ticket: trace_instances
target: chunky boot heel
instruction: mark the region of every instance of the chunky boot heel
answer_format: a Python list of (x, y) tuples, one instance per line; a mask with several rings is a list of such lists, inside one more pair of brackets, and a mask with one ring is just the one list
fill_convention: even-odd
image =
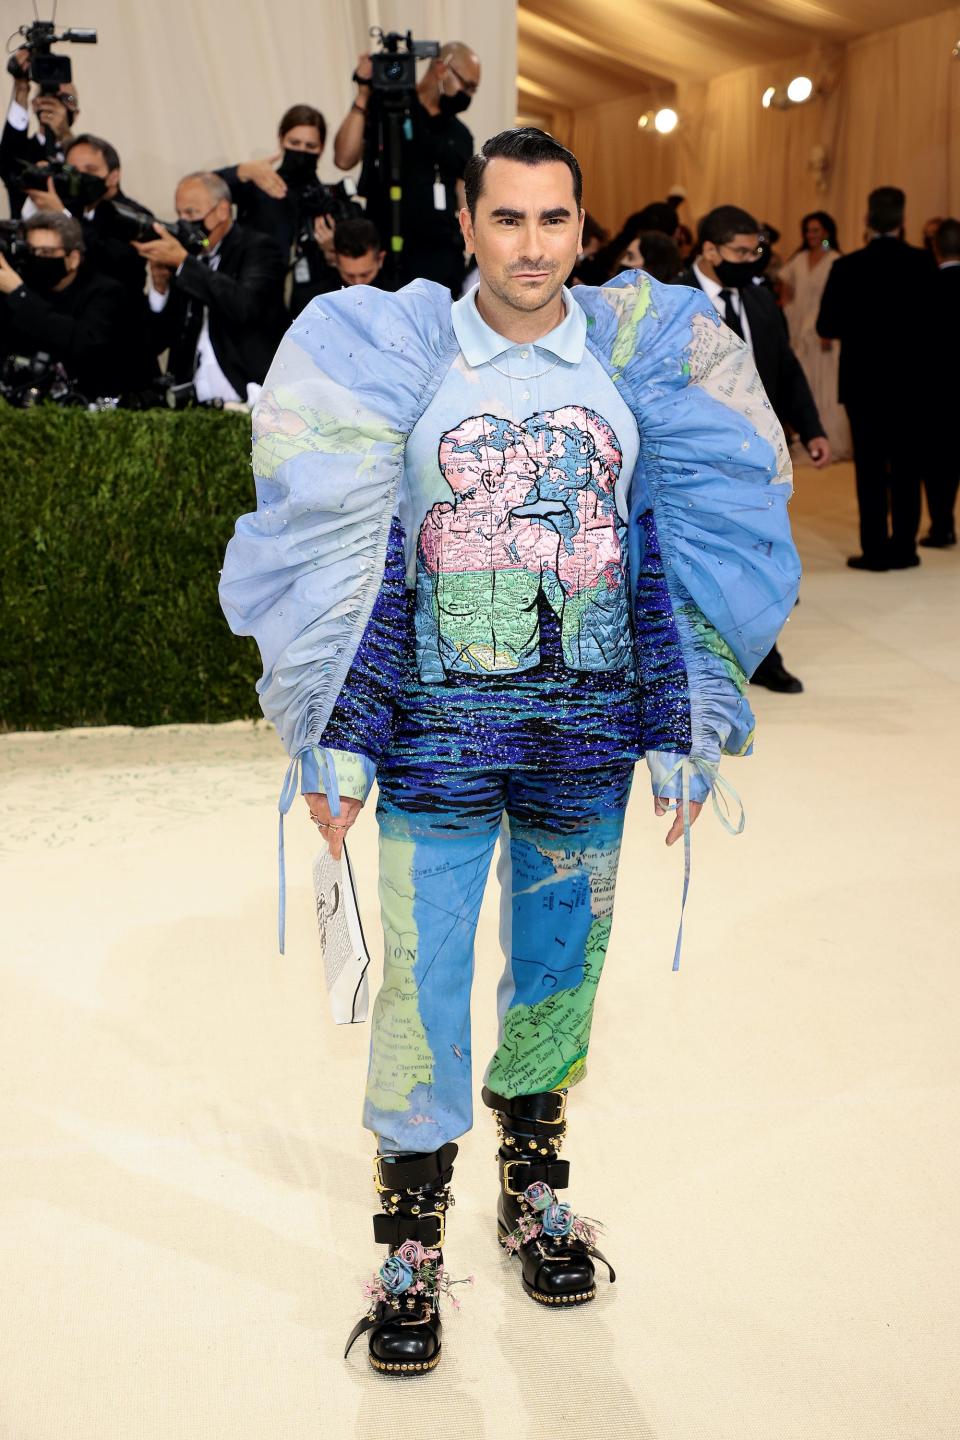
[(596, 1246), (597, 1224), (576, 1216), (569, 1205), (558, 1200), (555, 1191), (569, 1186), (569, 1162), (558, 1158), (565, 1132), (566, 1090), (510, 1098), (501, 1096), (483, 1087), (483, 1102), (494, 1111), (501, 1143), (498, 1153), (500, 1188), (496, 1229), (501, 1247), (521, 1260), (521, 1283), (524, 1291), (540, 1304), (560, 1308), (583, 1305), (596, 1298), (595, 1259), (606, 1265), (611, 1283), (616, 1279), (613, 1268)]
[(439, 1363), (442, 1349), (441, 1292), (449, 1293), (454, 1283), (446, 1273), (442, 1255), (447, 1215), (454, 1202), (449, 1186), (458, 1147), (451, 1142), (436, 1152), (377, 1156), (373, 1166), (383, 1209), (373, 1220), (375, 1242), (390, 1246), (387, 1259), (364, 1289), (371, 1306), (347, 1338), (345, 1357), (361, 1334), (368, 1334), (369, 1363), (380, 1373), (403, 1376), (430, 1373)]

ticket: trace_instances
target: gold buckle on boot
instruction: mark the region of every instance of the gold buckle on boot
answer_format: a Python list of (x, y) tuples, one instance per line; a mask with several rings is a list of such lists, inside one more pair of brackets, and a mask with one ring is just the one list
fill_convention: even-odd
[(503, 1177), (504, 1193), (514, 1197), (522, 1197), (526, 1188), (519, 1190), (513, 1188), (511, 1172), (516, 1166), (522, 1166), (529, 1168), (531, 1162), (526, 1160), (515, 1159), (503, 1162)]

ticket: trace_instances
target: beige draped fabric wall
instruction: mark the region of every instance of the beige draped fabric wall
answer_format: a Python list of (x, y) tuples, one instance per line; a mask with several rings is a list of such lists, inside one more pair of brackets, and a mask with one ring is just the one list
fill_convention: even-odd
[[(465, 0), (243, 0), (165, 0), (159, 5), (135, 0), (59, 0), (57, 24), (98, 28), (99, 45), (56, 47), (71, 56), (82, 109), (78, 126), (111, 140), (122, 154), (124, 190), (164, 216), (171, 214), (176, 179), (191, 169), (212, 168), (269, 154), (275, 146), (278, 118), (291, 103), (310, 102), (324, 111), (332, 132), (320, 173), (328, 180), (343, 178), (332, 164), (332, 135), (355, 95), (350, 79), (358, 53), (370, 47), (369, 26), (407, 31), (420, 39), (461, 39), (475, 47), (485, 66), (481, 89), (465, 119), (478, 142), (513, 122), (515, 110), (516, 17), (514, 0), (496, 0), (484, 7)], [(2, 0), (4, 36), (32, 16), (32, 0)], [(40, 3), (40, 15), (50, 15), (51, 3)]]
[[(585, 169), (587, 207), (611, 227), (647, 201), (663, 198), (670, 183), (682, 182), (690, 197), (683, 215), (690, 221), (719, 203), (738, 203), (784, 231), (781, 249), (790, 250), (804, 212), (826, 208), (838, 220), (842, 245), (849, 250), (861, 243), (866, 193), (879, 184), (901, 185), (908, 194), (908, 236), (918, 243), (922, 221), (933, 214), (960, 214), (960, 62), (950, 54), (960, 36), (960, 6), (853, 42), (843, 50), (803, 55), (721, 75), (704, 86), (678, 86), (675, 102), (685, 121), (675, 137), (650, 137), (637, 131), (637, 117), (652, 103), (665, 103), (663, 94), (647, 93), (572, 113), (564, 125)], [(762, 110), (759, 99), (766, 85), (783, 83), (799, 72), (833, 79), (830, 96), (787, 111)], [(829, 164), (820, 189), (811, 163), (816, 147), (822, 147)]]

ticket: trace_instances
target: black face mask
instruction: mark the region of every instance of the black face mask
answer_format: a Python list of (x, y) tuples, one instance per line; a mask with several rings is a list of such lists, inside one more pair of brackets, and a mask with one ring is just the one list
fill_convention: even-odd
[(291, 188), (301, 188), (315, 181), (319, 156), (310, 152), (284, 148), (282, 162), (277, 172)]
[(107, 181), (101, 177), (75, 171), (68, 168), (54, 179), (54, 188), (60, 199), (73, 211), (92, 209), (104, 196), (107, 189)]
[(440, 94), (439, 99), (440, 114), (445, 118), (451, 118), (466, 111), (470, 106), (472, 97), (466, 92), (462, 90), (452, 95)]
[(23, 256), (18, 263), (18, 271), (28, 288), (41, 293), (51, 292), (56, 285), (66, 277), (68, 271), (65, 258), (34, 255)]
[(739, 289), (750, 285), (754, 277), (761, 273), (765, 262), (732, 262), (725, 260), (719, 260), (713, 265), (718, 279), (722, 286), (731, 289)]

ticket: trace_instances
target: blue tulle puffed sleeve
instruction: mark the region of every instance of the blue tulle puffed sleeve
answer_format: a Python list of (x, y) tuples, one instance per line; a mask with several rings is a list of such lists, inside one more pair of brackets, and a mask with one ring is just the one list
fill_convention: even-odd
[[(302, 313), (282, 341), (253, 414), (253, 464), (257, 494), (257, 511), (241, 517), (226, 552), (220, 587), (221, 605), (233, 632), (257, 639), (264, 670), (257, 687), (263, 712), (274, 723), (291, 757), (310, 755), (319, 743), (376, 607), (395, 519), (406, 438), (437, 387), (456, 348), (449, 317), (449, 291), (420, 280), (394, 295), (360, 286), (316, 298)], [(391, 698), (383, 685), (369, 699), (372, 707), (390, 706)], [(370, 715), (369, 734), (384, 732), (383, 715)]]
[(643, 679), (645, 744), (656, 790), (678, 796), (685, 778), (692, 799), (705, 799), (713, 785), (721, 755), (750, 753), (755, 722), (746, 695), (746, 681), (773, 644), (796, 599), (801, 569), (786, 515), (793, 477), (783, 432), (762, 387), (750, 350), (723, 325), (704, 294), (687, 286), (663, 286), (641, 272), (631, 272), (602, 289), (577, 288), (574, 293), (588, 315), (588, 342), (630, 405), (639, 425), (641, 448), (630, 491), (630, 561), (639, 667)]

